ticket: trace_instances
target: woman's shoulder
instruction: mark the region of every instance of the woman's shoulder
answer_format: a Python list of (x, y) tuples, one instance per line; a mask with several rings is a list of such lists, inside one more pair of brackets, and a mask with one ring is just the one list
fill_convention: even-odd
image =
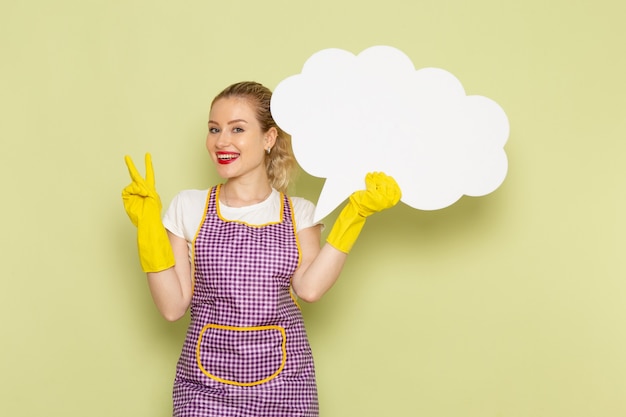
[(163, 217), (163, 223), (166, 228), (177, 236), (182, 237), (189, 241), (191, 241), (201, 219), (209, 190), (202, 190), (190, 189), (178, 192), (174, 197), (171, 202)]
[(173, 200), (178, 201), (182, 203), (192, 203), (200, 201), (204, 204), (205, 201), (208, 195), (209, 189), (202, 189), (204, 190), (196, 189), (188, 189), (179, 191), (174, 197)]
[(302, 197), (290, 196), (289, 197), (295, 210), (307, 210), (305, 211), (311, 210), (315, 211), (315, 204), (310, 201)]
[(170, 203), (168, 211), (171, 211), (181, 213), (185, 213), (194, 212), (199, 210), (202, 211), (206, 203), (209, 191), (210, 190), (187, 189), (178, 192), (173, 198)]
[(300, 197), (290, 197), (291, 203), (292, 204), (298, 230), (303, 230), (301, 229), (307, 228), (319, 223), (314, 222), (315, 204), (308, 200), (304, 198)]

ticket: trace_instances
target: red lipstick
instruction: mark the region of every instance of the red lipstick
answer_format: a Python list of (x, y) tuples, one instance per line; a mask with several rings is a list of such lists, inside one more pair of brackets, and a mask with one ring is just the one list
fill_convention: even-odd
[(238, 158), (240, 154), (235, 152), (231, 152), (219, 151), (217, 153), (216, 151), (217, 162), (220, 164), (225, 165), (229, 164), (233, 162)]

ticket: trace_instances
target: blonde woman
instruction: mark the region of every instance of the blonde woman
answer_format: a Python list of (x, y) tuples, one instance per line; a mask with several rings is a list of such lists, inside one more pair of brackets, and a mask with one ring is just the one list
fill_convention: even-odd
[(206, 146), (218, 173), (225, 181), (207, 190), (185, 190), (176, 196), (161, 220), (161, 203), (154, 186), (154, 176), (150, 155), (146, 155), (146, 178), (141, 177), (130, 158), (126, 159), (132, 182), (122, 193), (125, 209), (138, 230), (139, 255), (156, 306), (167, 321), (179, 320), (190, 308), (191, 320), (177, 368), (173, 393), (174, 417), (220, 416), (319, 416), (313, 358), (296, 298), (309, 302), (317, 301), (334, 285), (368, 215), (396, 205), (401, 192), (393, 179), (381, 173), (367, 174), (366, 189), (354, 193), (333, 226), (325, 244), (320, 246), (321, 225), (313, 222), (314, 205), (305, 199), (287, 196), (286, 192), (295, 164), (290, 137), (277, 126), (270, 113), (271, 91), (257, 82), (241, 82), (230, 86), (216, 96), (211, 105)]

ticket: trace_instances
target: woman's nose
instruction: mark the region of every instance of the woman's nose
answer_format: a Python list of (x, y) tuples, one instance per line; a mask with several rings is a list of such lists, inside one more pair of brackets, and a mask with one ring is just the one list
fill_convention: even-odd
[(216, 145), (218, 148), (222, 148), (228, 145), (230, 142), (228, 135), (229, 134), (223, 133), (225, 132), (221, 132), (217, 135), (216, 140)]

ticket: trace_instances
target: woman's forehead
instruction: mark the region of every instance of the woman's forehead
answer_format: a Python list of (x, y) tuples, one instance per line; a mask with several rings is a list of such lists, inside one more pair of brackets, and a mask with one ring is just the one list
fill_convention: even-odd
[(221, 98), (214, 102), (209, 114), (209, 119), (216, 121), (225, 121), (238, 119), (242, 119), (251, 122), (252, 120), (256, 120), (256, 113), (254, 108), (249, 99), (241, 97), (229, 97), (225, 98)]

